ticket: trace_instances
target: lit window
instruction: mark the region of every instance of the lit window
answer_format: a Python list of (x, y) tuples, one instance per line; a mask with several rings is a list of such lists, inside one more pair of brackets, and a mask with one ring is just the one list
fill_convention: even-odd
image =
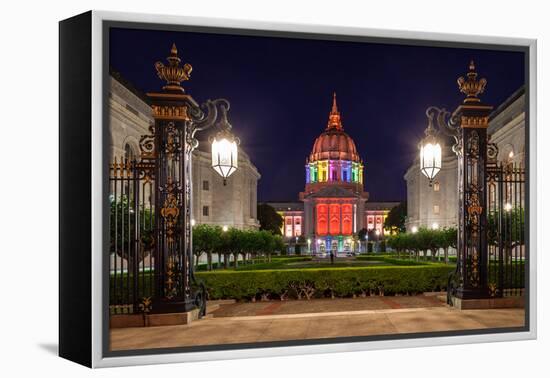
[(435, 182), (433, 185), (433, 190), (436, 192), (440, 191), (440, 186), (439, 182)]
[(290, 237), (293, 236), (293, 228), (292, 224), (293, 224), (291, 216), (287, 216), (286, 218), (285, 216), (285, 222), (286, 226), (285, 227), (285, 235), (286, 237)]
[(301, 217), (297, 216), (299, 217), (294, 217), (294, 236), (301, 236)]
[(440, 213), (440, 209), (439, 205), (434, 205), (433, 208), (433, 212), (434, 214), (438, 214)]

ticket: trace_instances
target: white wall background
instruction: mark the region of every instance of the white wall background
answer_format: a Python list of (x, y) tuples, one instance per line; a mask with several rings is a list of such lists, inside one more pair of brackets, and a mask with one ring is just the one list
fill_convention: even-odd
[[(548, 292), (550, 288), (545, 255), (548, 242), (540, 237), (548, 222), (542, 221), (541, 212), (549, 210), (545, 198), (539, 198), (539, 340), (535, 341), (364, 352), (142, 367), (91, 371), (56, 357), (57, 331), (57, 236), (58, 182), (57, 161), (58, 21), (89, 9), (97, 9), (317, 24), (537, 38), (539, 42), (539, 158), (539, 167), (549, 166), (549, 148), (540, 148), (550, 142), (547, 127), (550, 81), (544, 69), (550, 62), (550, 50), (545, 48), (550, 39), (548, 12), (543, 1), (398, 1), (308, 1), (282, 0), (265, 2), (253, 1), (151, 1), (135, 0), (111, 1), (33, 1), (2, 1), (0, 16), (0, 76), (1, 141), (0, 146), (1, 181), (0, 236), (1, 269), (0, 280), (0, 368), (4, 377), (39, 376), (80, 377), (84, 376), (115, 377), (126, 373), (136, 377), (166, 376), (281, 377), (340, 377), (345, 375), (368, 377), (432, 377), (497, 376), (501, 377), (544, 376), (543, 368), (548, 366)], [(548, 192), (548, 169), (539, 169), (539, 193)], [(451, 362), (452, 358), (462, 361), (469, 360), (464, 366)]]

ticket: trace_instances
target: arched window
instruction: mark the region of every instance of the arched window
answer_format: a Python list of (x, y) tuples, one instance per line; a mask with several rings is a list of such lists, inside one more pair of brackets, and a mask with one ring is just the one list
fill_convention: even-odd
[(128, 143), (126, 143), (124, 147), (124, 157), (127, 161), (128, 160), (132, 161), (136, 159), (136, 155), (134, 150), (130, 144)]
[(352, 234), (353, 218), (353, 212), (352, 205), (350, 204), (343, 204), (342, 207), (342, 234), (345, 235), (350, 235)]
[(329, 217), (330, 215), (329, 224), (329, 233), (332, 235), (339, 235), (340, 233), (340, 224), (341, 218), (340, 205), (338, 204), (330, 204), (329, 207)]
[(324, 204), (317, 204), (316, 207), (317, 234), (320, 235), (326, 235), (328, 232), (328, 205)]
[(507, 153), (506, 158), (508, 163), (512, 163), (514, 160), (515, 154), (513, 149), (512, 149)]

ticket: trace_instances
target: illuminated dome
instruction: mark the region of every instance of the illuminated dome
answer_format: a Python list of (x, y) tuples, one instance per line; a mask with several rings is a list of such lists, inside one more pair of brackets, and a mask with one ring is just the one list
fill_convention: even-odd
[(315, 140), (312, 151), (309, 158), (310, 162), (321, 160), (326, 160), (330, 159), (339, 160), (346, 160), (358, 162), (361, 160), (357, 152), (355, 144), (352, 138), (346, 133), (343, 130), (340, 114), (337, 107), (336, 96), (334, 92), (333, 99), (332, 110), (331, 110), (326, 130)]
[(353, 140), (348, 134), (344, 132), (340, 114), (338, 110), (336, 99), (336, 94), (334, 94), (331, 112), (330, 112), (327, 126), (325, 130), (315, 141), (311, 152), (306, 162), (306, 189), (313, 189), (312, 184), (316, 187), (320, 184), (333, 184), (349, 186), (353, 186), (355, 190), (360, 190), (359, 186), (363, 185), (363, 165)]
[(359, 162), (361, 160), (357, 152), (355, 144), (352, 138), (340, 128), (332, 127), (329, 126), (315, 141), (312, 151), (309, 158), (309, 161), (325, 160), (329, 159), (344, 160)]

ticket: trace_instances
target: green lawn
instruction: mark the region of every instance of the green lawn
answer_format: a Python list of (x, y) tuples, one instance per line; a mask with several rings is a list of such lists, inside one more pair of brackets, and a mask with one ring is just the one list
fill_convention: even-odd
[(331, 265), (330, 260), (326, 259), (319, 261), (314, 261), (311, 259), (296, 261), (297, 259), (291, 260), (274, 260), (270, 263), (259, 263), (255, 264), (241, 265), (236, 269), (237, 271), (250, 270), (269, 270), (292, 269), (307, 269), (330, 268), (355, 267), (382, 266), (392, 265), (382, 261), (361, 261), (357, 260), (355, 261), (343, 260), (339, 261), (337, 260)]
[(442, 264), (441, 262), (425, 260), (416, 261), (405, 257), (397, 259), (395, 255), (383, 254), (375, 255), (360, 255), (354, 258), (335, 258), (334, 263), (331, 263), (329, 258), (317, 259), (308, 256), (296, 257), (274, 257), (270, 263), (260, 262), (243, 264), (241, 263), (236, 270), (238, 271), (253, 270), (272, 270), (295, 269), (343, 268), (348, 267), (371, 267), (394, 266), (409, 266)]

